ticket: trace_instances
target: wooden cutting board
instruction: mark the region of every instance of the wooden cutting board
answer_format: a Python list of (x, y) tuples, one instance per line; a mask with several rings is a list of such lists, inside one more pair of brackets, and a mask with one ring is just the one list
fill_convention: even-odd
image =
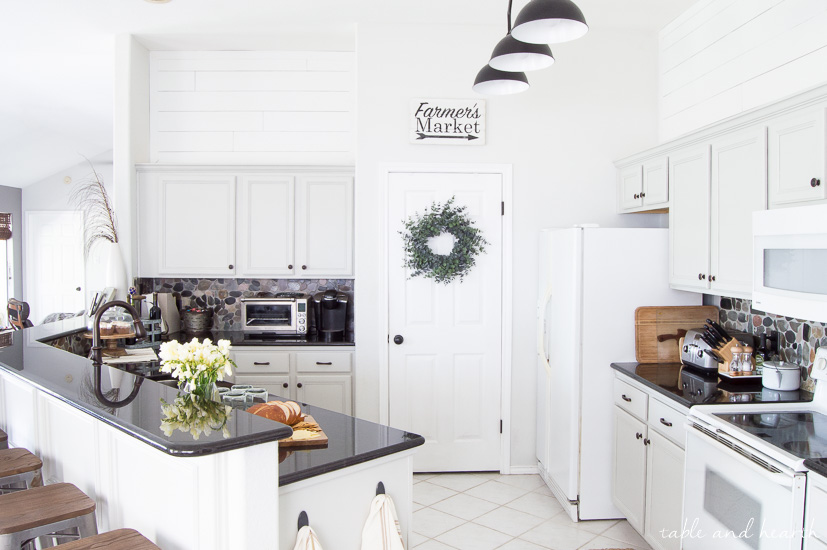
[(279, 441), (279, 447), (298, 447), (307, 448), (326, 447), (329, 441), (327, 436), (313, 417), (309, 415), (305, 415), (303, 422), (314, 425), (319, 428), (319, 432), (312, 432), (317, 435), (311, 439), (294, 439), (298, 433), (305, 432), (305, 430), (297, 429), (294, 428), (294, 434), (290, 437)]
[(707, 319), (718, 321), (718, 308), (714, 306), (663, 306), (661, 307), (638, 307), (635, 312), (635, 338), (636, 358), (639, 363), (669, 363), (680, 362), (679, 338), (684, 336), (686, 331), (691, 329), (702, 328)]

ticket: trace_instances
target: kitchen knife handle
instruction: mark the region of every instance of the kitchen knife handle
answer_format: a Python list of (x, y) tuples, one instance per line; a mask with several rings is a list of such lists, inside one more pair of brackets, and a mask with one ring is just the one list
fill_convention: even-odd
[(627, 402), (631, 402), (632, 400), (632, 399), (628, 397), (624, 394), (621, 395), (622, 399)]
[(664, 418), (660, 418), (660, 423), (668, 427), (672, 427), (674, 423), (666, 421)]

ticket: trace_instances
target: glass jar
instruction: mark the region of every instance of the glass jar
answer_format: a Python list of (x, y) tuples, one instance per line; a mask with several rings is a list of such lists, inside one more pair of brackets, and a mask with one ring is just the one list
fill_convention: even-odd
[(742, 357), (743, 349), (739, 346), (733, 346), (730, 351), (732, 358), (730, 362), (730, 372), (742, 372)]

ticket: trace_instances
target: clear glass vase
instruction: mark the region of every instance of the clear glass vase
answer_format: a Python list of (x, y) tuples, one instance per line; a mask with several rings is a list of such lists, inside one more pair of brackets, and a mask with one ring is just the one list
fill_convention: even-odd
[(202, 398), (210, 400), (218, 400), (218, 388), (215, 380), (207, 379), (197, 379), (195, 380), (187, 380), (182, 387), (183, 391), (187, 392)]

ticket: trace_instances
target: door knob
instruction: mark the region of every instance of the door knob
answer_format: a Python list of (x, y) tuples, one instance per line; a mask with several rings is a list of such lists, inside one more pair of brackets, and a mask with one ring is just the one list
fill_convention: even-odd
[(403, 336), (399, 335), (395, 335), (393, 339), (393, 342), (398, 345), (401, 345), (404, 341), (404, 340)]
[(302, 265), (302, 269), (305, 270), (307, 269), (307, 266), (306, 265)]
[(76, 291), (81, 291), (81, 287), (80, 286), (76, 288)]
[(291, 264), (289, 264), (288, 267), (288, 269), (292, 270), (293, 269), (293, 265)]
[(289, 386), (287, 382), (285, 382), (284, 384), (283, 382), (283, 387), (285, 388), (289, 388), (287, 387)]
[(233, 268), (234, 270), (234, 265), (232, 264), (231, 263), (228, 267), (228, 269), (232, 270)]
[(820, 180), (816, 178), (812, 178), (810, 184), (812, 188), (819, 186), (821, 182), (820, 181)]
[(301, 383), (297, 383), (297, 388), (302, 388), (303, 386), (303, 384)]

